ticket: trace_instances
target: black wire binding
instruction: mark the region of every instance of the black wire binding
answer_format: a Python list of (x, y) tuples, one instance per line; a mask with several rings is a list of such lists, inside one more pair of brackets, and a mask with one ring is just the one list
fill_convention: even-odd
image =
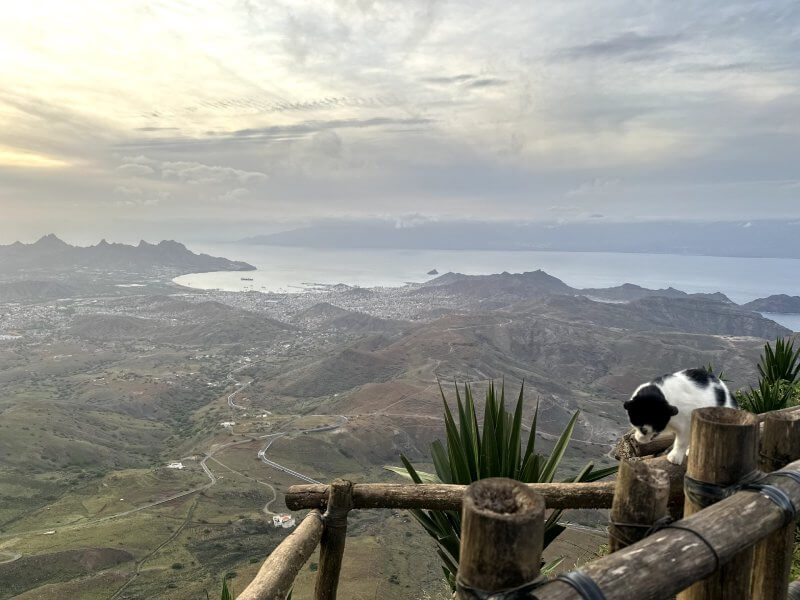
[(566, 583), (575, 589), (579, 594), (583, 600), (607, 600), (602, 591), (593, 579), (580, 570), (576, 570), (557, 576), (556, 580)]
[(774, 471), (768, 475), (774, 476), (778, 476), (787, 477), (791, 479), (800, 485), (800, 473), (793, 471), (782, 471)]
[(743, 476), (738, 482), (727, 486), (700, 481), (684, 475), (684, 490), (687, 497), (695, 504), (701, 508), (705, 508), (730, 496), (737, 492), (744, 486), (752, 483), (763, 478), (764, 474), (761, 471), (755, 470)]
[(613, 521), (608, 521), (608, 531), (610, 535), (627, 546), (632, 544), (640, 540), (632, 540), (624, 536), (619, 530), (620, 527), (625, 528), (631, 528), (646, 529), (645, 533), (642, 537), (642, 539), (666, 527), (675, 520), (670, 516), (666, 516), (657, 520), (651, 524), (647, 524), (629, 523)]
[(770, 484), (752, 483), (742, 487), (740, 491), (752, 491), (757, 492), (766, 497), (779, 507), (783, 513), (785, 526), (792, 522), (797, 514), (797, 510), (788, 494), (780, 488)]
[(475, 600), (529, 600), (531, 591), (540, 586), (546, 581), (545, 576), (540, 576), (532, 581), (528, 582), (516, 587), (494, 592), (490, 592), (472, 587), (464, 583), (457, 576), (456, 581), (456, 587), (460, 594), (460, 597)]

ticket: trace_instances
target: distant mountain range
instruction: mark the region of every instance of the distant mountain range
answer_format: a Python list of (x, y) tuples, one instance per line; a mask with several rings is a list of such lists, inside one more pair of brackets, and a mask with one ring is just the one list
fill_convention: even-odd
[(341, 248), (372, 248), (472, 250), (532, 250), (642, 253), (742, 257), (769, 257), (800, 258), (800, 222), (770, 221), (735, 222), (685, 222), (671, 221), (632, 223), (613, 223), (600, 221), (568, 223), (521, 223), (465, 221), (425, 221), (408, 225), (387, 220), (327, 220), (293, 230), (246, 238), (243, 243), (290, 246)]
[(136, 246), (101, 241), (96, 245), (87, 247), (71, 246), (51, 233), (31, 244), (25, 244), (18, 242), (0, 247), (0, 273), (62, 272), (79, 270), (102, 271), (121, 271), (139, 273), (150, 273), (166, 270), (175, 273), (222, 271), (250, 271), (256, 268), (246, 263), (191, 252), (183, 244), (173, 241), (162, 241), (156, 245), (142, 241)]
[(420, 289), (420, 293), (444, 292), (479, 298), (494, 298), (509, 296), (521, 299), (554, 295), (579, 295), (606, 302), (629, 302), (652, 297), (683, 298), (692, 298), (735, 305), (725, 294), (718, 292), (710, 294), (704, 293), (689, 294), (673, 287), (653, 290), (629, 283), (609, 288), (574, 288), (542, 270), (520, 273), (503, 273), (491, 275), (467, 275), (449, 272), (426, 282)]
[(769, 296), (765, 298), (759, 298), (743, 305), (744, 308), (760, 312), (790, 314), (800, 314), (800, 296), (791, 296), (783, 294)]
[(741, 306), (737, 305), (722, 293), (704, 294), (691, 294), (672, 288), (653, 290), (630, 284), (607, 288), (574, 288), (541, 270), (522, 273), (505, 273), (482, 276), (447, 273), (425, 283), (417, 290), (417, 294), (434, 296), (441, 295), (470, 299), (480, 306), (490, 308), (511, 307), (516, 310), (529, 305), (540, 311), (609, 326), (639, 329), (660, 328), (716, 334), (755, 336), (770, 339), (791, 334), (790, 330), (761, 315), (757, 311), (778, 312), (784, 311), (751, 308), (751, 305), (777, 307), (766, 298)]

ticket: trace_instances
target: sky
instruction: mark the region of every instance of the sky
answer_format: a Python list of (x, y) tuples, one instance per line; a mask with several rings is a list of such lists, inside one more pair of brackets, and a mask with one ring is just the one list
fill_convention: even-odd
[(0, 243), (31, 240), (51, 231), (77, 242), (173, 238), (223, 240), (279, 230), (319, 218), (388, 218), (405, 227), (424, 220), (466, 219), (532, 221), (740, 220), (800, 217), (800, 4), (794, 0), (763, 2), (708, 0), (703, 2), (562, 0), (556, 1), (333, 0), (97, 1), (5, 0), (0, 27)]

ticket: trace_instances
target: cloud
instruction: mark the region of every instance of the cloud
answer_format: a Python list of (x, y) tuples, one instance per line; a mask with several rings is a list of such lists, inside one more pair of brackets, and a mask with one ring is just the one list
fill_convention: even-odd
[(155, 171), (149, 166), (145, 164), (133, 163), (128, 163), (118, 166), (116, 170), (127, 175), (136, 176), (145, 176), (152, 175)]
[(173, 180), (192, 185), (218, 185), (230, 183), (237, 183), (247, 185), (262, 183), (269, 179), (267, 174), (259, 171), (250, 171), (217, 165), (211, 165), (193, 161), (160, 161), (143, 155), (122, 157), (123, 163), (116, 170), (127, 175), (158, 178), (165, 180)]
[(508, 83), (502, 79), (494, 78), (480, 78), (482, 79), (477, 79), (468, 83), (468, 87), (475, 88), (497, 87), (506, 85)]
[(604, 178), (600, 177), (592, 180), (584, 182), (575, 188), (569, 190), (565, 193), (565, 197), (569, 198), (588, 197), (592, 197), (605, 194), (618, 187), (621, 183), (619, 179), (609, 178)]
[(230, 203), (232, 204), (239, 203), (251, 196), (250, 190), (245, 188), (237, 188), (228, 191), (223, 194), (219, 196), (219, 200), (224, 203)]
[(289, 125), (274, 125), (263, 127), (242, 129), (230, 131), (207, 131), (203, 135), (194, 137), (171, 137), (149, 138), (131, 142), (125, 142), (117, 146), (123, 150), (136, 150), (145, 151), (158, 149), (188, 151), (195, 149), (228, 147), (231, 143), (250, 144), (257, 142), (283, 142), (287, 140), (303, 139), (328, 130), (357, 129), (391, 129), (396, 133), (416, 127), (435, 123), (433, 119), (426, 117), (409, 117), (405, 118), (385, 117), (374, 117), (366, 119), (348, 119), (303, 121)]
[(644, 60), (664, 55), (666, 51), (685, 38), (680, 34), (643, 35), (633, 31), (628, 31), (607, 39), (563, 48), (558, 53), (558, 58), (569, 59), (605, 59), (618, 58), (622, 60)]
[(193, 185), (216, 185), (233, 182), (244, 184), (254, 184), (266, 181), (268, 177), (265, 173), (249, 171), (227, 167), (211, 165), (188, 161), (173, 161), (160, 163), (162, 179), (173, 179)]
[(144, 189), (138, 186), (118, 185), (113, 191), (116, 198), (113, 203), (114, 206), (123, 208), (140, 207), (155, 207), (171, 197), (171, 193), (164, 190), (150, 190)]
[(469, 73), (460, 74), (451, 76), (445, 76), (425, 77), (421, 80), (427, 83), (447, 85), (450, 84), (455, 84), (467, 82), (477, 78), (477, 76)]
[[(305, 1), (237, 0), (232, 3), (149, 3), (131, 0), (101, 14), (55, 3), (36, 17), (37, 35), (30, 33), (30, 13), (24, 2), (0, 19), (0, 37), (16, 59), (0, 66), (0, 204), (4, 209), (1, 227), (16, 236), (19, 223), (56, 224), (68, 219), (99, 230), (116, 225), (112, 202), (140, 207), (165, 229), (189, 216), (212, 224), (234, 217), (220, 207), (236, 201), (236, 218), (301, 220), (310, 216), (355, 215), (452, 215), (482, 218), (584, 218), (601, 213), (609, 220), (655, 218), (728, 218), (743, 223), (760, 218), (797, 218), (797, 157), (800, 153), (800, 130), (794, 125), (800, 91), (799, 4), (786, 1), (755, 3), (744, 0), (642, 4), (611, 0), (601, 7), (589, 0), (540, 4), (532, 15), (529, 2), (509, 0), (502, 8), (476, 0), (457, 2), (369, 0)], [(127, 60), (123, 70), (96, 47), (111, 47)], [(123, 34), (144, 28), (148, 39)]]
[(734, 63), (691, 63), (679, 64), (675, 66), (675, 70), (679, 72), (690, 73), (719, 73), (740, 72), (764, 69), (767, 65), (757, 65), (756, 63), (740, 62)]
[(434, 222), (438, 220), (433, 216), (417, 213), (402, 215), (393, 219), (395, 229), (405, 229), (412, 228)]

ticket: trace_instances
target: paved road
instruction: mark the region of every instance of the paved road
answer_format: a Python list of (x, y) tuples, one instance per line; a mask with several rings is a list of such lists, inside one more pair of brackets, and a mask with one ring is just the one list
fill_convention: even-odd
[[(76, 530), (125, 517), (192, 494), (206, 490), (217, 483), (218, 479), (207, 465), (208, 460), (213, 460), (232, 471), (236, 472), (214, 458), (215, 454), (227, 448), (238, 445), (251, 443), (253, 438), (248, 436), (246, 439), (229, 442), (218, 446), (212, 446), (199, 464), (210, 481), (206, 484), (176, 493), (156, 501), (114, 514), (70, 524), (38, 530), (20, 531), (5, 533), (0, 533), (0, 539), (16, 537), (26, 537), (43, 534), (54, 529), (58, 532)], [(266, 458), (265, 454), (274, 440), (289, 433), (289, 431), (261, 435), (258, 439), (272, 438), (266, 446), (258, 452), (258, 457), (267, 465), (310, 483), (319, 483), (319, 482), (288, 467)], [(298, 433), (317, 433), (338, 429), (348, 418), (343, 415), (336, 415), (344, 421), (339, 424), (321, 426), (305, 430), (299, 430)], [(22, 556), (14, 553), (0, 551), (0, 555), (6, 555), (12, 558), (0, 562), (2, 564), (17, 560)], [(273, 492), (273, 499), (267, 503), (264, 509), (264, 513), (271, 514), (268, 507), (275, 501), (277, 494), (271, 485), (258, 481), (270, 487)], [(232, 396), (243, 388), (228, 396), (228, 404), (241, 409), (246, 408), (232, 403)], [(232, 375), (235, 370), (229, 374), (229, 378), (233, 380)], [(248, 364), (241, 368), (252, 366)]]
[[(258, 457), (267, 465), (309, 483), (319, 484), (320, 482), (306, 475), (266, 458), (266, 453), (277, 438), (284, 436), (288, 432), (279, 432), (281, 433), (272, 434), (273, 436), (263, 449), (258, 452)], [(305, 430), (300, 430), (299, 433), (306, 434), (317, 433), (336, 430), (349, 420), (343, 415), (336, 415), (344, 421), (338, 424), (321, 426)]]
[(0, 565), (10, 563), (20, 559), (22, 555), (18, 553), (13, 553), (2, 551), (0, 551), (0, 556), (6, 556), (11, 557), (5, 560), (0, 560)]
[[(239, 387), (235, 391), (228, 395), (227, 400), (229, 407), (241, 410), (247, 410), (247, 407), (242, 406), (234, 402), (233, 398), (242, 391), (249, 386), (253, 382), (247, 382), (249, 383), (243, 384)], [(230, 372), (227, 377), (230, 381), (235, 381), (233, 378), (233, 372)]]

